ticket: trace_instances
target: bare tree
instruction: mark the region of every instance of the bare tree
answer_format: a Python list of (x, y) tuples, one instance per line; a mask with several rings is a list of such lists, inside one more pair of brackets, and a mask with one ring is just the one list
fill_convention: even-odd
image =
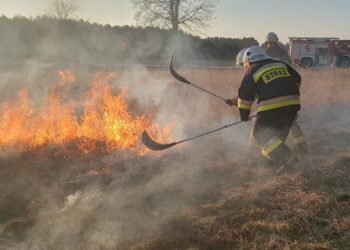
[(73, 19), (75, 14), (79, 9), (78, 5), (76, 0), (51, 0), (49, 7), (46, 11), (46, 13), (50, 16), (55, 18), (59, 20), (64, 20)]
[(155, 26), (163, 28), (170, 28), (175, 31), (180, 29), (191, 32), (200, 33), (208, 28), (210, 22), (214, 16), (214, 9), (218, 0), (130, 0), (134, 8), (138, 9), (136, 10), (135, 18), (138, 24), (145, 25)]

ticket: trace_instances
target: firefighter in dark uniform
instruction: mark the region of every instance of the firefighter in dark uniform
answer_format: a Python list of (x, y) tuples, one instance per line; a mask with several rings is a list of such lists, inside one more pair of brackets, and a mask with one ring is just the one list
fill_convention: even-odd
[(248, 62), (249, 66), (247, 69), (238, 92), (238, 96), (237, 105), (240, 112), (241, 120), (248, 121), (253, 103), (257, 98), (257, 111), (258, 115), (255, 121), (252, 131), (252, 137), (255, 142), (261, 149), (261, 153), (268, 163), (272, 166), (281, 167), (278, 171), (282, 171), (286, 169), (297, 161), (296, 157), (292, 153), (285, 141), (300, 108), (300, 98), (299, 87), (301, 80), (300, 75), (286, 63), (272, 59), (266, 55), (262, 48), (258, 46), (254, 46), (247, 49), (244, 56), (244, 61)]
[(283, 44), (279, 42), (278, 36), (273, 32), (269, 32), (266, 37), (265, 43), (265, 47), (266, 47), (265, 53), (272, 58), (278, 60), (285, 62), (289, 64), (291, 63), (291, 61), (286, 50), (282, 47), (284, 45)]
[[(282, 61), (289, 64), (291, 63), (291, 61), (287, 53), (283, 47), (282, 49), (282, 44), (280, 43), (277, 35), (273, 32), (269, 32), (266, 36), (265, 44), (266, 48), (265, 53), (272, 58), (278, 60)], [(306, 141), (302, 130), (296, 119), (291, 129), (291, 135), (295, 144), (295, 151), (300, 154), (306, 154), (308, 150), (307, 142)]]

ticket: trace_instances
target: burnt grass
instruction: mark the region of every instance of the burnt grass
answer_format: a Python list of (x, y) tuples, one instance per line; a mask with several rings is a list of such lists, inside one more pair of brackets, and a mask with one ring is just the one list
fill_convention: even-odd
[[(119, 219), (124, 226), (117, 243), (112, 248), (105, 245), (91, 247), (81, 242), (82, 237), (100, 218), (93, 215), (103, 213), (111, 204), (103, 201), (93, 209), (83, 221), (84, 227), (76, 233), (77, 240), (72, 242), (71, 249), (130, 249), (320, 249), (350, 249), (350, 153), (345, 142), (341, 150), (326, 146), (327, 137), (315, 137), (310, 143), (311, 153), (304, 158), (300, 168), (293, 172), (277, 176), (272, 170), (253, 164), (244, 164), (220, 157), (194, 160), (192, 172), (196, 172), (196, 177), (192, 181), (192, 188), (186, 191), (175, 185), (153, 191), (139, 197), (134, 201), (125, 203), (124, 210)], [(5, 247), (27, 242), (30, 232), (40, 220), (40, 210), (48, 203), (63, 204), (67, 196), (77, 191), (82, 191), (92, 185), (98, 186), (106, 196), (116, 189), (129, 190), (147, 185), (149, 180), (162, 173), (175, 161), (188, 161), (180, 152), (162, 157), (138, 156), (132, 153), (115, 153), (112, 161), (106, 152), (101, 152), (80, 158), (62, 157), (57, 148), (42, 149), (40, 154), (32, 152), (20, 154), (2, 154), (0, 160), (0, 188), (0, 246)], [(146, 226), (134, 231), (131, 218), (133, 213), (142, 214), (157, 222), (158, 228), (148, 231)], [(165, 215), (159, 211), (159, 207), (173, 207), (180, 207), (177, 213)], [(350, 133), (343, 132), (339, 140), (350, 141)], [(45, 249), (61, 249), (59, 240)]]

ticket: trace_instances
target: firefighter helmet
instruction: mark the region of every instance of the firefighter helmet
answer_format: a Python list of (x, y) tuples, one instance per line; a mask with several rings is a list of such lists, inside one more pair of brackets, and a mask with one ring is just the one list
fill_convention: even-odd
[(236, 66), (244, 66), (245, 63), (247, 63), (243, 61), (244, 55), (246, 50), (247, 50), (246, 48), (241, 50), (240, 50), (237, 55), (236, 58)]
[(279, 41), (277, 40), (279, 40), (277, 35), (275, 35), (277, 34), (273, 32), (269, 32), (266, 36), (265, 42), (275, 42), (275, 43)]
[(249, 48), (245, 51), (243, 58), (243, 62), (250, 63), (256, 62), (272, 58), (268, 56), (260, 46), (253, 46)]

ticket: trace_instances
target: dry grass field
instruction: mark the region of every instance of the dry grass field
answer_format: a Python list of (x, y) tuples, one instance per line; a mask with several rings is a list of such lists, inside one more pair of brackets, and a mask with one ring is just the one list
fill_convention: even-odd
[[(296, 172), (279, 175), (252, 160), (248, 145), (250, 122), (236, 126), (206, 137), (170, 149), (161, 153), (144, 152), (139, 140), (126, 148), (111, 142), (106, 135), (95, 140), (93, 150), (80, 152), (81, 146), (92, 141), (76, 136), (73, 141), (46, 142), (33, 148), (21, 147), (22, 140), (0, 148), (0, 249), (190, 249), (194, 250), (211, 249), (350, 249), (350, 108), (350, 71), (330, 69), (300, 70), (302, 77), (302, 108), (299, 118), (310, 147), (309, 155), (301, 158), (302, 165)], [(171, 78), (166, 69), (142, 69), (114, 70), (115, 76), (110, 82), (112, 95), (118, 95), (120, 89), (125, 89), (125, 97), (131, 119), (147, 114), (152, 122), (160, 125), (173, 124), (172, 137), (165, 137), (164, 141), (171, 141), (189, 137), (223, 125), (239, 119), (237, 111), (218, 100)], [(1, 95), (1, 129), (12, 127), (3, 121), (12, 116), (4, 112), (4, 107), (9, 107), (8, 99), (15, 99), (20, 88), (27, 86), (35, 104), (30, 112), (43, 106), (36, 103), (41, 97), (47, 95), (49, 83), (59, 82), (55, 73), (48, 73), (44, 70), (28, 71), (18, 72), (2, 72), (1, 84), (3, 91)], [(233, 97), (243, 75), (242, 69), (178, 69), (184, 76), (200, 86), (208, 89), (226, 98)], [(81, 118), (82, 110), (80, 101), (89, 87), (88, 83), (94, 74), (86, 70), (74, 70), (76, 75), (75, 85), (67, 92), (60, 90), (60, 99), (76, 105), (74, 112), (78, 124), (85, 120)], [(95, 130), (102, 131), (103, 122), (99, 121)], [(143, 128), (151, 129), (147, 119)], [(121, 140), (130, 139), (122, 137), (130, 135), (123, 131)], [(28, 126), (35, 116), (23, 123)], [(51, 125), (61, 122), (58, 118)], [(17, 110), (22, 110), (23, 105), (19, 105)], [(102, 107), (109, 106), (104, 101)], [(100, 117), (111, 117), (105, 114)]]

